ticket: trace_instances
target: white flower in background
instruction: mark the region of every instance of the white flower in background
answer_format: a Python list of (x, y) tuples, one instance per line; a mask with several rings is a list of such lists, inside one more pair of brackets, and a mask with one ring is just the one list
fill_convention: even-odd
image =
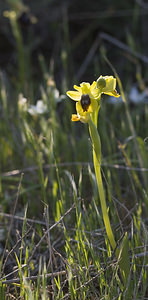
[(29, 113), (34, 116), (34, 115), (43, 114), (47, 112), (48, 110), (47, 105), (42, 101), (44, 100), (38, 100), (36, 104), (37, 105), (30, 105), (28, 109), (28, 113)]
[[(41, 99), (37, 100), (36, 104), (34, 105), (29, 104), (29, 101), (22, 95), (24, 94), (20, 94), (18, 100), (18, 110), (21, 112), (27, 112), (31, 115), (34, 116), (43, 114), (49, 112), (50, 100), (49, 98), (49, 106), (42, 100)], [(52, 90), (52, 94), (51, 97), (53, 97), (54, 102), (55, 100), (56, 105), (62, 101), (62, 100), (66, 98), (66, 96), (64, 95), (60, 95), (59, 90), (55, 88)]]
[(145, 90), (141, 92), (139, 91), (137, 86), (135, 85), (133, 86), (132, 87), (130, 91), (129, 96), (130, 101), (134, 103), (134, 104), (147, 103), (148, 103), (148, 89), (145, 89)]

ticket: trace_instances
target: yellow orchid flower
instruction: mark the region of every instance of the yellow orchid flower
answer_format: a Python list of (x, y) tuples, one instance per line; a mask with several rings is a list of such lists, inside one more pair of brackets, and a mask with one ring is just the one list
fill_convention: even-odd
[(90, 114), (94, 112), (97, 109), (98, 105), (97, 98), (98, 100), (101, 94), (100, 91), (96, 86), (96, 82), (94, 81), (90, 86), (90, 83), (86, 82), (81, 83), (80, 86), (74, 85), (74, 89), (77, 91), (68, 91), (67, 94), (72, 100), (76, 101), (76, 108), (77, 114), (72, 115), (72, 121), (80, 121), (86, 123), (88, 122), (90, 118)]
[(96, 86), (100, 91), (102, 93), (112, 96), (116, 97), (120, 97), (120, 95), (116, 90), (116, 78), (115, 78), (112, 76), (102, 76), (102, 75), (97, 79)]

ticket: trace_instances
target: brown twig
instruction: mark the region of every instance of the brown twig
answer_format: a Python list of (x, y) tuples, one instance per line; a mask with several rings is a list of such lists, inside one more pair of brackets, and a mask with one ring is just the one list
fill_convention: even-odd
[[(54, 275), (54, 277), (62, 275), (64, 275), (68, 272), (65, 270), (61, 271), (52, 273), (48, 273), (44, 275), (40, 275), (25, 277), (25, 280), (35, 280), (39, 278), (42, 278), (44, 276), (47, 278), (53, 277)], [(14, 279), (2, 281), (2, 284), (11, 284), (20, 283), (20, 278), (15, 278), (17, 279)], [(26, 266), (25, 264), (24, 267)]]
[[(67, 162), (63, 163), (60, 163), (56, 165), (57, 164), (47, 164), (43, 166), (43, 168), (44, 170), (52, 168), (61, 167), (65, 167), (76, 166), (80, 165), (86, 167), (84, 166), (92, 165), (92, 163), (90, 162)], [(22, 173), (31, 172), (35, 171), (39, 169), (40, 168), (36, 166), (32, 166), (27, 168), (22, 169), (18, 169), (6, 172), (4, 172), (1, 176), (1, 177), (5, 177), (14, 176), (18, 175)], [(129, 170), (134, 170), (140, 172), (148, 172), (148, 168), (144, 168), (134, 167), (131, 168), (123, 165), (117, 164), (115, 164), (101, 163), (102, 168), (103, 166), (105, 167), (118, 169)]]
[(65, 213), (59, 220), (60, 221), (58, 221), (48, 228), (41, 238), (39, 242), (38, 242), (34, 248), (34, 249), (31, 256), (28, 261), (28, 264), (32, 259), (32, 258), (34, 255), (37, 249), (48, 234), (48, 232), (49, 232), (53, 229), (58, 225), (61, 223), (61, 222), (65, 217), (67, 215), (72, 211), (75, 206), (75, 203), (73, 203), (73, 204)]

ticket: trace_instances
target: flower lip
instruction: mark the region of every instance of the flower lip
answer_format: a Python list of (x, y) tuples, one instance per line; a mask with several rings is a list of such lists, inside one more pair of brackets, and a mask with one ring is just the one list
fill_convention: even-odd
[(91, 103), (91, 100), (88, 94), (84, 94), (81, 96), (81, 100), (80, 100), (82, 108), (83, 108), (83, 112), (87, 112), (89, 107)]

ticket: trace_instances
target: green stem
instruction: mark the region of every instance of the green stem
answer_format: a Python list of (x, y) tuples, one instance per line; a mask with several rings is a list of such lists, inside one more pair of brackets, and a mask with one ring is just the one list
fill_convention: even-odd
[(107, 207), (104, 189), (102, 179), (100, 163), (101, 165), (101, 143), (99, 134), (97, 128), (97, 118), (98, 110), (93, 116), (93, 122), (91, 119), (89, 122), (89, 130), (92, 142), (93, 150), (93, 158), (95, 171), (97, 182), (100, 199), (101, 207), (105, 226), (107, 235), (112, 248), (115, 252), (116, 257), (119, 261), (119, 265), (121, 272), (123, 281), (125, 286), (127, 282), (130, 270), (130, 264), (128, 252), (128, 244), (127, 233), (126, 233), (119, 249), (117, 247), (113, 232), (111, 226)]
[(102, 179), (100, 164), (101, 160), (101, 143), (99, 135), (96, 127), (92, 121), (90, 119), (89, 123), (89, 127), (90, 135), (92, 140), (93, 146), (93, 157), (94, 165), (96, 176), (98, 187), (98, 188), (100, 199), (104, 222), (107, 234), (109, 240), (113, 250), (116, 248), (116, 244), (114, 236), (112, 230), (109, 218), (108, 211), (107, 207), (106, 202), (103, 184)]
[(101, 170), (99, 162), (98, 162), (96, 154), (94, 150), (93, 151), (93, 155), (94, 165), (96, 176), (98, 187), (100, 199), (104, 222), (107, 234), (109, 240), (113, 250), (116, 248), (116, 244), (113, 232), (112, 231), (112, 230), (109, 218), (108, 211), (106, 203), (105, 195), (104, 190), (102, 179)]

